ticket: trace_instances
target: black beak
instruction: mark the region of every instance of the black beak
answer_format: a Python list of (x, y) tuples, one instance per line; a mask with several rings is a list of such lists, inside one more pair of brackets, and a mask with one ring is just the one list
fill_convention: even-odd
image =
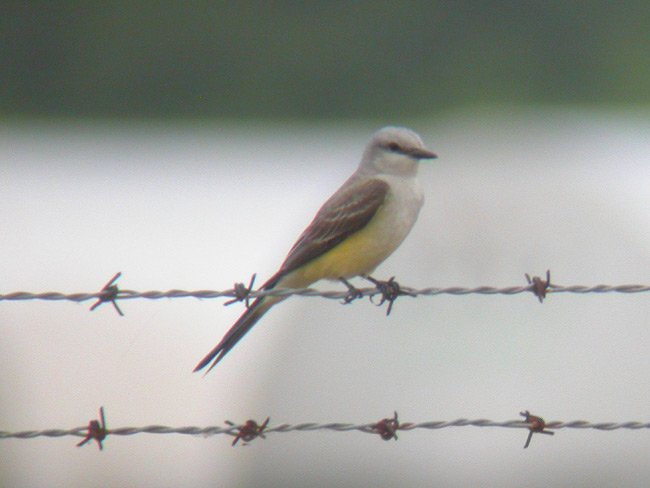
[(436, 159), (437, 155), (434, 153), (428, 150), (424, 149), (415, 149), (410, 151), (409, 150), (409, 155), (414, 158), (419, 160), (426, 159)]

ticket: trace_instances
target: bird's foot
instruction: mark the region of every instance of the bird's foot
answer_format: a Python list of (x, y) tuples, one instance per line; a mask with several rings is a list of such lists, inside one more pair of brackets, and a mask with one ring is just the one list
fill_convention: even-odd
[(343, 298), (342, 303), (344, 304), (348, 304), (355, 300), (363, 297), (363, 292), (359, 289), (355, 287), (344, 278), (338, 278), (348, 289), (348, 294)]
[(377, 306), (381, 306), (384, 302), (388, 301), (389, 303), (386, 314), (389, 315), (392, 309), (394, 301), (400, 296), (404, 296), (405, 295), (415, 297), (416, 295), (409, 291), (401, 289), (399, 283), (395, 281), (394, 276), (387, 281), (383, 281), (377, 280), (369, 276), (364, 277), (374, 284), (381, 294), (381, 298)]

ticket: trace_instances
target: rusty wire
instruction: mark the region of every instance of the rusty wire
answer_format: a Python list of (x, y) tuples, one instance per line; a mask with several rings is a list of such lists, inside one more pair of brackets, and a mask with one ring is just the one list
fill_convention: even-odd
[[(252, 291), (244, 296), (239, 288), (232, 288), (219, 291), (211, 290), (203, 290), (191, 291), (172, 289), (167, 291), (158, 291), (154, 290), (141, 292), (127, 289), (121, 289), (112, 295), (108, 301), (138, 299), (147, 299), (154, 300), (166, 298), (170, 299), (181, 298), (213, 299), (218, 298), (228, 298), (238, 300), (253, 299), (264, 296), (286, 297), (294, 295), (306, 297), (319, 297), (336, 300), (343, 300), (350, 295), (348, 290), (335, 290), (325, 291), (312, 288), (286, 289), (277, 288), (265, 291)], [(433, 287), (418, 289), (401, 285), (401, 290), (405, 292), (410, 296), (465, 295), (473, 294), (488, 295), (513, 295), (528, 292), (534, 292), (532, 284), (522, 286), (496, 287), (490, 286), (468, 287), (447, 287), (443, 288)], [(0, 301), (20, 301), (31, 300), (83, 302), (90, 300), (100, 300), (106, 297), (106, 293), (102, 291), (93, 293), (75, 293), (47, 292), (37, 293), (21, 291), (0, 294)], [(547, 294), (566, 293), (582, 294), (593, 293), (618, 293), (629, 294), (646, 292), (650, 291), (650, 285), (633, 284), (615, 285), (579, 285), (563, 286), (551, 284), (546, 291)], [(371, 297), (383, 294), (378, 288), (374, 287), (357, 288), (362, 297)]]
[[(207, 437), (222, 434), (237, 436), (246, 424), (236, 425), (231, 423), (224, 426), (214, 426), (200, 427), (196, 426), (174, 427), (159, 425), (150, 425), (142, 427), (126, 427), (109, 429), (105, 430), (105, 436), (126, 436), (140, 434), (177, 434)], [(402, 422), (398, 425), (400, 432), (422, 429), (427, 430), (435, 430), (454, 427), (484, 427), (529, 429), (536, 426), (532, 423), (521, 420), (495, 421), (486, 419), (468, 419), (461, 418), (451, 421), (428, 421), (416, 423)], [(282, 424), (275, 426), (266, 426), (263, 434), (299, 432), (324, 431), (345, 432), (356, 431), (377, 435), (377, 422), (363, 424), (341, 423), (318, 423), (309, 422), (294, 424)], [(634, 430), (650, 429), (650, 422), (643, 423), (638, 421), (616, 422), (593, 422), (582, 420), (545, 422), (545, 429), (555, 430), (562, 429), (589, 429), (603, 431), (612, 431), (621, 429)], [(47, 437), (54, 438), (67, 436), (88, 437), (88, 425), (69, 429), (57, 429), (31, 430), (12, 432), (0, 431), (0, 439), (30, 439), (38, 437)]]

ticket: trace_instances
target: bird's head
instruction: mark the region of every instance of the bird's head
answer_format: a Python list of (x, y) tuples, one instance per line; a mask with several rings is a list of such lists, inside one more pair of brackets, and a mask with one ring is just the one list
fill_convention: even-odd
[(387, 127), (378, 131), (373, 135), (364, 152), (360, 167), (363, 172), (382, 174), (390, 174), (400, 176), (412, 176), (416, 174), (419, 161), (425, 159), (433, 159), (438, 157), (426, 148), (420, 137), (414, 132), (406, 128), (392, 127)]

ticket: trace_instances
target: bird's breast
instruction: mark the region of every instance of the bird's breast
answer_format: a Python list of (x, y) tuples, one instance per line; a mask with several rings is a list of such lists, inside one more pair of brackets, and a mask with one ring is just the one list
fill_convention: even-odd
[(367, 225), (344, 240), (334, 248), (292, 273), (288, 284), (282, 286), (306, 286), (321, 279), (331, 279), (348, 278), (372, 273), (376, 267), (395, 251), (407, 236), (416, 221), (423, 202), (423, 194), (417, 181), (413, 179), (386, 177), (391, 187), (385, 201)]

